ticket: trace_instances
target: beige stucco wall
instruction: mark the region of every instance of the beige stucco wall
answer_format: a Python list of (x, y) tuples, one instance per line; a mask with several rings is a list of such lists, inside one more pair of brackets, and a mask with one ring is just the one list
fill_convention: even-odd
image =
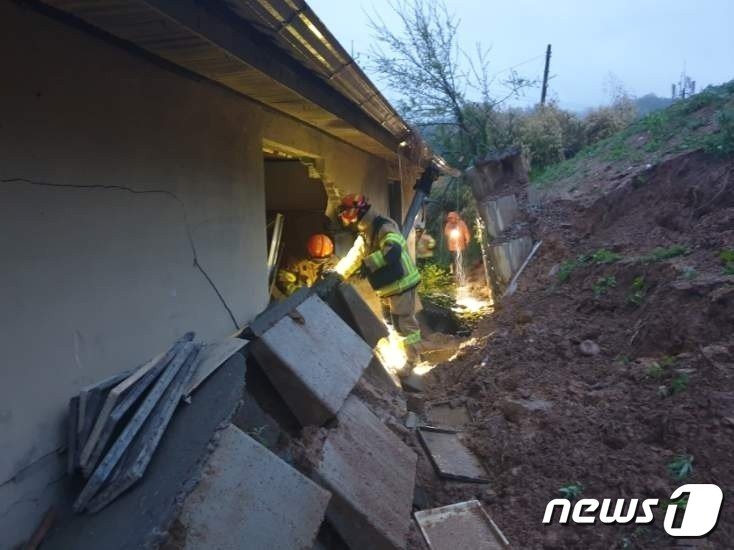
[(266, 268), (265, 207), (261, 145), (264, 138), (287, 144), (319, 157), (329, 180), (343, 189), (365, 191), (386, 207), (385, 162), (214, 85), (184, 76), (110, 43), (12, 3), (0, 2), (0, 70), (0, 179), (19, 178), (52, 185), (0, 182), (0, 431), (0, 549), (26, 538), (63, 485), (64, 413), (69, 398), (85, 385), (134, 366), (151, 357), (186, 330), (195, 330), (201, 339), (222, 338), (235, 330), (232, 320), (201, 273), (194, 267), (189, 232), (200, 263), (215, 283), (242, 327), (266, 305)]

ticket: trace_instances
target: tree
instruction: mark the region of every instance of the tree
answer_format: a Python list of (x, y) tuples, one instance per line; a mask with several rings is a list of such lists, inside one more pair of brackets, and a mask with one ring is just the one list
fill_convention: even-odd
[[(403, 115), (413, 124), (425, 129), (424, 134), (452, 163), (462, 165), (492, 149), (493, 120), (497, 106), (523, 89), (537, 83), (520, 77), (512, 70), (509, 77), (498, 82), (489, 72), (489, 52), (477, 43), (474, 55), (467, 55), (460, 47), (457, 37), (460, 22), (447, 8), (442, 0), (396, 0), (390, 5), (399, 23), (399, 29), (392, 29), (378, 13), (370, 18), (370, 25), (377, 41), (370, 54), (373, 66), (393, 91), (400, 96), (398, 104)], [(492, 92), (494, 85), (500, 85), (504, 91), (496, 98)]]

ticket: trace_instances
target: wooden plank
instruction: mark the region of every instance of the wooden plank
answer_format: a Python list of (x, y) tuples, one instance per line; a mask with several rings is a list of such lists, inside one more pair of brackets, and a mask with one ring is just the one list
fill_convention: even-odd
[(69, 405), (67, 421), (67, 475), (72, 475), (77, 468), (78, 460), (78, 431), (77, 427), (79, 403), (79, 396), (74, 396), (69, 401)]
[[(155, 357), (136, 370), (133, 374), (123, 380), (110, 390), (97, 417), (92, 430), (86, 442), (79, 458), (79, 465), (89, 474), (96, 464), (96, 461), (90, 461), (110, 415), (121, 398), (127, 392), (145, 376), (152, 371), (159, 371), (172, 360), (178, 350), (177, 346), (188, 341), (193, 341), (194, 332), (188, 332), (178, 340), (172, 346), (168, 351)], [(148, 385), (141, 382), (145, 387), (140, 388), (138, 396)], [(148, 384), (153, 381), (153, 377), (147, 378)], [(103, 449), (96, 454), (98, 458)], [(102, 449), (107, 441), (101, 444)]]
[(116, 469), (113, 478), (108, 485), (97, 494), (88, 504), (89, 513), (95, 513), (103, 508), (142, 478), (163, 435), (194, 374), (196, 366), (196, 359), (200, 346), (196, 346), (190, 354), (163, 395), (156, 404), (152, 412), (126, 452)]
[(84, 510), (91, 499), (103, 485), (128, 448), (161, 397), (195, 348), (194, 343), (188, 342), (182, 346), (180, 351), (163, 372), (119, 437), (114, 443), (92, 475), (73, 505), (74, 511), (78, 513)]
[(108, 391), (126, 377), (132, 372), (128, 370), (122, 373), (114, 375), (97, 383), (86, 386), (81, 389), (79, 396), (80, 398), (77, 428), (78, 432), (78, 443), (80, 450), (84, 446), (92, 430), (93, 424), (103, 405), (104, 397)]
[(209, 376), (235, 353), (244, 347), (248, 343), (244, 340), (239, 338), (230, 338), (221, 341), (204, 344), (201, 348), (198, 355), (193, 376), (185, 391), (185, 395), (189, 395), (197, 389), (199, 385), (205, 381)]

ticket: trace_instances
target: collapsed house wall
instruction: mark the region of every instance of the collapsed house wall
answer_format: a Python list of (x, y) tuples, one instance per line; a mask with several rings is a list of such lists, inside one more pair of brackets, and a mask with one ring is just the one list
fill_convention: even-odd
[(330, 184), (370, 194), (377, 204), (387, 206), (386, 161), (372, 156), (211, 83), (196, 79), (107, 41), (13, 3), (0, 4), (1, 51), (24, 54), (2, 56), (3, 91), (0, 115), (0, 252), (4, 260), (0, 276), (0, 347), (3, 351), (0, 398), (0, 547), (13, 546), (28, 536), (64, 484), (62, 457), (67, 399), (85, 385), (141, 364), (187, 330), (195, 330), (201, 340), (224, 337), (249, 321), (267, 302), (265, 210), (262, 139), (280, 140), (320, 158)]

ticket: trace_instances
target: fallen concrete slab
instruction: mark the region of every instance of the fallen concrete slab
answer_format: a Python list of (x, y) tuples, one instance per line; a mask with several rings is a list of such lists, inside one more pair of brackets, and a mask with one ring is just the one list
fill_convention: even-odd
[(419, 437), (434, 468), (440, 477), (461, 481), (484, 483), (488, 482), (486, 471), (475, 455), (468, 450), (463, 444), (458, 433), (454, 431), (424, 426), (418, 429)]
[(416, 512), (415, 517), (422, 535), (430, 550), (452, 550), (461, 549), (484, 550), (505, 550), (511, 548), (508, 541), (497, 526), (477, 500), (472, 500), (437, 508)]
[(300, 549), (312, 546), (330, 499), (330, 494), (231, 424), (221, 432), (217, 447), (209, 458), (202, 477), (194, 491), (187, 497), (179, 518), (186, 536), (182, 550), (238, 550), (244, 548)]
[(380, 339), (389, 335), (384, 323), (378, 318), (352, 285), (342, 283), (334, 294), (334, 299), (330, 301), (330, 305), (351, 328), (365, 340), (370, 347), (374, 348)]
[(171, 421), (149, 466), (143, 483), (137, 484), (100, 512), (93, 515), (73, 515), (70, 508), (74, 494), (69, 493), (67, 501), (60, 504), (58, 521), (43, 544), (44, 550), (89, 550), (157, 547), (177, 513), (182, 496), (192, 489), (191, 480), (197, 479), (208, 452), (210, 441), (218, 426), (230, 419), (241, 398), (245, 376), (245, 363), (243, 355), (236, 353), (197, 389), (190, 404), (179, 409)]
[(338, 415), (338, 426), (329, 432), (312, 472), (312, 478), (333, 493), (327, 512), (328, 520), (352, 550), (370, 549), (375, 550), (405, 548), (412, 504), (417, 457), (414, 452), (380, 422), (378, 418), (355, 396), (349, 396)]
[(253, 354), (285, 402), (302, 425), (322, 425), (335, 416), (374, 356), (371, 348), (316, 295), (309, 297), (296, 308), (273, 325), (251, 344)]

